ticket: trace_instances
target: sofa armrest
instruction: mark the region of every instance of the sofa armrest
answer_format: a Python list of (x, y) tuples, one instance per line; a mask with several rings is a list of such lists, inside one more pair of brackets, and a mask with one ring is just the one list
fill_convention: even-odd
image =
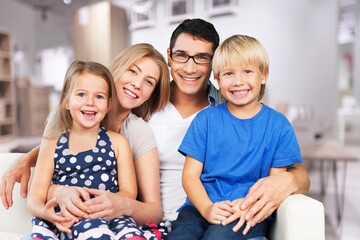
[[(10, 233), (6, 235), (20, 236), (22, 234), (31, 233), (31, 216), (27, 209), (26, 204), (26, 199), (22, 198), (20, 194), (20, 184), (15, 184), (13, 192), (13, 206), (7, 210), (3, 206), (1, 202), (0, 205), (0, 239), (6, 239), (3, 232)], [(5, 171), (10, 167), (13, 162), (22, 155), (19, 153), (0, 153), (0, 177), (2, 177)]]
[(324, 207), (322, 203), (314, 199), (302, 194), (293, 194), (288, 197), (280, 206), (277, 211), (276, 219), (270, 231), (270, 239), (275, 240), (302, 240), (306, 239), (308, 240), (312, 239), (323, 240), (325, 239), (325, 218)]

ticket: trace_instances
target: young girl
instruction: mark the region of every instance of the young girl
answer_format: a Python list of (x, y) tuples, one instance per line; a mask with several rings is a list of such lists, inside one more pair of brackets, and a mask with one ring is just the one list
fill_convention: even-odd
[[(102, 239), (119, 239), (115, 236), (121, 231), (131, 232), (132, 226), (134, 222), (130, 217), (122, 216), (115, 218), (110, 221), (103, 218), (90, 219), (74, 218), (65, 217), (57, 206), (56, 198), (47, 201), (49, 187), (51, 183), (55, 184), (99, 189), (113, 192), (119, 195), (135, 199), (137, 194), (136, 180), (133, 161), (130, 148), (126, 138), (119, 134), (109, 130), (113, 129), (110, 119), (114, 119), (112, 115), (118, 112), (118, 101), (111, 101), (117, 97), (113, 79), (108, 69), (99, 63), (91, 62), (75, 61), (70, 66), (66, 74), (59, 104), (50, 118), (42, 140), (42, 144), (27, 202), (28, 209), (34, 216), (32, 238), (37, 239), (91, 239), (95, 237)], [(84, 200), (88, 200), (91, 196), (85, 196)]]

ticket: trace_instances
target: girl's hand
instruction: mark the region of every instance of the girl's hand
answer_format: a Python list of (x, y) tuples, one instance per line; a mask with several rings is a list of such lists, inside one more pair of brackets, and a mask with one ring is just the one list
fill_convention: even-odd
[(129, 207), (127, 207), (126, 200), (125, 202), (126, 197), (118, 195), (118, 194), (103, 190), (84, 188), (90, 194), (95, 196), (95, 197), (84, 202), (84, 203), (91, 211), (91, 213), (86, 215), (85, 218), (93, 219), (98, 218), (103, 218), (107, 220), (111, 220), (121, 215), (132, 216), (128, 211)]
[(53, 195), (57, 200), (59, 206), (61, 210), (61, 215), (68, 218), (84, 218), (85, 214), (86, 215), (92, 212), (83, 202), (90, 199), (90, 195), (85, 189), (81, 187), (71, 186), (62, 186), (58, 185), (55, 190)]
[(204, 214), (205, 219), (210, 223), (213, 224), (221, 224), (223, 220), (227, 219), (230, 216), (234, 213), (234, 211), (232, 207), (231, 202), (227, 200), (227, 201), (216, 202), (209, 207)]
[(243, 233), (245, 236), (250, 229), (251, 227), (251, 218), (248, 222), (245, 218), (245, 214), (246, 216), (247, 209), (243, 211), (240, 208), (241, 205), (244, 200), (244, 198), (240, 198), (231, 202), (231, 205), (233, 210), (233, 214), (223, 221), (222, 222), (222, 223), (224, 226), (236, 220), (237, 219), (239, 219), (238, 223), (234, 226), (232, 230), (235, 232), (237, 232), (244, 224), (246, 221), (246, 226), (244, 230), (243, 229)]
[(69, 229), (77, 220), (76, 218), (72, 218), (64, 217), (63, 215), (55, 213), (54, 209), (57, 205), (58, 206), (57, 200), (54, 198), (53, 198), (46, 203), (44, 209), (44, 219), (45, 219), (54, 224), (59, 230), (67, 233), (71, 233), (71, 230)]

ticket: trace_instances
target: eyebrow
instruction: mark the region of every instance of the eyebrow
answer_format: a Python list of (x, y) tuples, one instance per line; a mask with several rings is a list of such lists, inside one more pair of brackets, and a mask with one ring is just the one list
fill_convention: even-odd
[[(138, 65), (134, 64), (132, 65), (138, 69), (138, 71), (142, 72), (142, 70)], [(157, 79), (154, 77), (150, 75), (148, 76), (146, 76), (152, 79), (156, 82), (157, 82)]]

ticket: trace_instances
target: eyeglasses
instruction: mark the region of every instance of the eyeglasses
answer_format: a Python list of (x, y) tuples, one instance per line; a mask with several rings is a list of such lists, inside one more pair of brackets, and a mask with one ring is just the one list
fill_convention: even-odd
[(208, 54), (199, 54), (191, 56), (185, 53), (181, 52), (171, 52), (170, 55), (171, 59), (176, 62), (182, 63), (186, 63), (191, 57), (195, 63), (198, 64), (210, 64), (212, 60), (212, 56)]

